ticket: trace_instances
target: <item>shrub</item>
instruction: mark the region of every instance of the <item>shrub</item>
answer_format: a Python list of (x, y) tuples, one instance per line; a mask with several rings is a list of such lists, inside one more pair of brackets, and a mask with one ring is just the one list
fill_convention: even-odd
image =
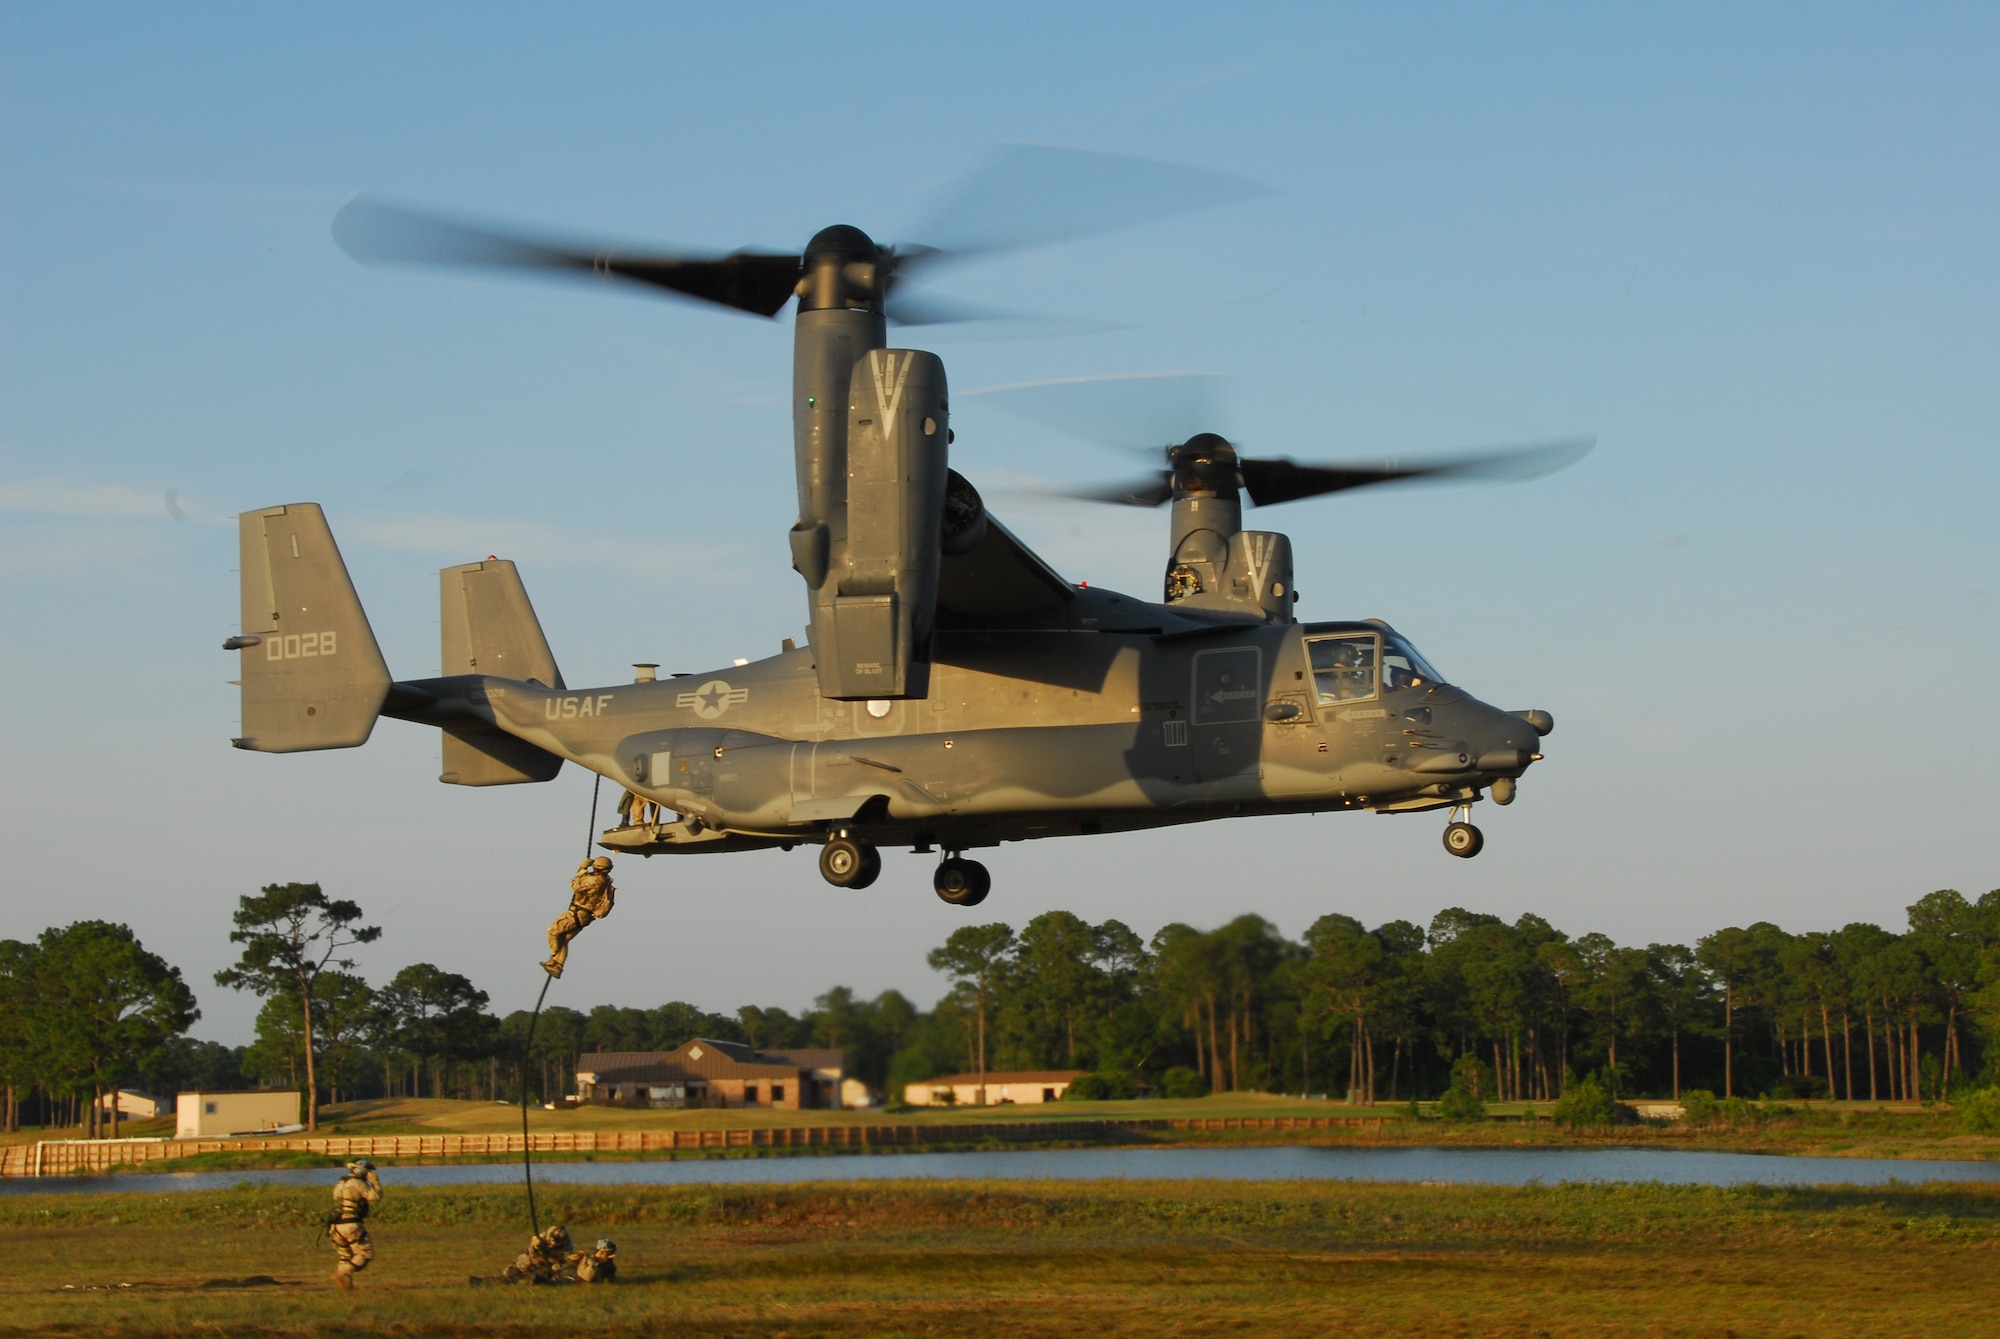
[(1810, 1076), (1792, 1075), (1779, 1078), (1771, 1084), (1766, 1095), (1766, 1100), (1829, 1100), (1833, 1095), (1831, 1085), (1824, 1076)]
[(1485, 1119), (1486, 1109), (1482, 1096), (1484, 1069), (1476, 1058), (1465, 1054), (1453, 1066), (1450, 1086), (1439, 1102), (1439, 1115), (1446, 1120), (1459, 1121), (1473, 1121)]
[(1093, 1101), (1130, 1099), (1137, 1096), (1137, 1085), (1131, 1076), (1116, 1072), (1093, 1072), (1080, 1075), (1070, 1083), (1063, 1096), (1063, 1100)]
[(1573, 1129), (1601, 1127), (1612, 1125), (1616, 1118), (1615, 1104), (1602, 1083), (1593, 1076), (1569, 1084), (1555, 1105), (1552, 1117), (1556, 1124)]
[(1969, 1133), (2000, 1134), (2000, 1086), (1989, 1086), (1964, 1093), (1955, 1101), (1954, 1108), (1962, 1129)]
[(1161, 1082), (1161, 1090), (1164, 1097), (1171, 1099), (1188, 1099), (1206, 1096), (1210, 1091), (1210, 1086), (1197, 1070), (1183, 1066), (1176, 1066), (1167, 1070)]
[(1754, 1105), (1745, 1099), (1735, 1097), (1719, 1099), (1709, 1090), (1688, 1090), (1682, 1094), (1681, 1102), (1687, 1122), (1702, 1125), (1718, 1124), (1723, 1125), (1754, 1124), (1764, 1119), (1793, 1113), (1793, 1109), (1771, 1101)]

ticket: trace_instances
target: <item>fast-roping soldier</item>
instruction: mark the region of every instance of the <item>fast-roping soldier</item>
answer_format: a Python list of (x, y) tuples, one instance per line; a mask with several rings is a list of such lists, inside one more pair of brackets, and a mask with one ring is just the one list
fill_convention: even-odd
[(352, 1290), (352, 1276), (367, 1267), (375, 1253), (365, 1222), (373, 1206), (380, 1201), (382, 1193), (380, 1180), (372, 1161), (362, 1159), (347, 1163), (345, 1173), (333, 1189), (335, 1208), (326, 1233), (335, 1245), (337, 1261), (333, 1276), (337, 1286), (343, 1290)]
[(552, 1284), (556, 1282), (571, 1252), (572, 1240), (565, 1226), (557, 1224), (530, 1238), (526, 1248), (501, 1274), (505, 1282), (526, 1282), (532, 1284)]
[(548, 940), (552, 956), (541, 964), (550, 977), (560, 978), (565, 964), (569, 942), (590, 924), (611, 914), (615, 899), (615, 888), (610, 877), (612, 863), (608, 857), (599, 856), (582, 862), (571, 882), (572, 899), (569, 908), (548, 929)]
[(576, 1281), (583, 1284), (615, 1282), (617, 1277), (616, 1244), (610, 1238), (596, 1240), (591, 1251), (574, 1253), (569, 1260), (573, 1264)]

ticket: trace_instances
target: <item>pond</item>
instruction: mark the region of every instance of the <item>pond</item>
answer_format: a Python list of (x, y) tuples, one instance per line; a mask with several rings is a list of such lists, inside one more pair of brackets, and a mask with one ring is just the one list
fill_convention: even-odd
[[(1306, 1180), (1513, 1185), (1591, 1182), (1777, 1186), (1910, 1184), (1931, 1181), (2000, 1181), (2000, 1162), (1808, 1157), (1620, 1147), (1537, 1149), (1451, 1148), (1254, 1147), (1250, 1148), (1072, 1149), (537, 1163), (537, 1184), (614, 1185), (777, 1184), (914, 1180)], [(329, 1182), (331, 1168), (29, 1178), (0, 1180), (0, 1194), (142, 1192), (213, 1190), (242, 1184), (319, 1185)], [(518, 1164), (384, 1166), (380, 1171), (387, 1186), (519, 1185), (523, 1172)]]

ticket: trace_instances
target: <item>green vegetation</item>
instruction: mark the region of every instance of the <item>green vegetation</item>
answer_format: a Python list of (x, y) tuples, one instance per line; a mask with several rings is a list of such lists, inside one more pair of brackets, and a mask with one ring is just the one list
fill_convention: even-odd
[(0, 941), (0, 1081), (4, 1081), (4, 1130), (18, 1128), (20, 1088), (39, 1084), (51, 1098), (65, 1101), (90, 1136), (117, 1134), (117, 1104), (98, 1100), (137, 1078), (173, 1039), (200, 1017), (193, 996), (177, 969), (144, 948), (128, 927), (91, 919), (42, 932), (36, 942)]
[[(286, 1029), (293, 1017), (299, 1024), (297, 1053), (302, 1061), (306, 1128), (316, 1132), (320, 1091), (316, 1069), (325, 1041), (315, 1036), (315, 1024), (334, 998), (319, 995), (323, 975), (330, 966), (342, 972), (355, 965), (352, 959), (335, 957), (342, 949), (379, 940), (381, 928), (358, 925), (363, 913), (354, 901), (328, 899), (318, 884), (295, 883), (266, 885), (259, 894), (240, 897), (230, 941), (243, 947), (237, 966), (215, 974), (216, 984), (239, 990), (249, 990), (277, 1007), (274, 1022)], [(346, 978), (347, 989), (352, 992), (354, 978)]]
[(1556, 1124), (1572, 1130), (1608, 1127), (1617, 1122), (1621, 1111), (1620, 1104), (1615, 1103), (1602, 1083), (1592, 1076), (1571, 1084), (1554, 1106), (1552, 1116)]
[(1482, 1095), (1486, 1085), (1484, 1068), (1474, 1056), (1460, 1056), (1453, 1069), (1450, 1084), (1437, 1106), (1438, 1114), (1444, 1121), (1467, 1122), (1486, 1119), (1487, 1109)]
[(2000, 1134), (2000, 1086), (1989, 1086), (1963, 1094), (1954, 1107), (1962, 1129), (1971, 1134)]
[[(1611, 1104), (1688, 1093), (1696, 1123), (1746, 1126), (1768, 1107), (1808, 1101), (1949, 1102), (2000, 1082), (2000, 890), (1971, 901), (1947, 889), (1912, 903), (1903, 935), (1864, 924), (1794, 935), (1768, 923), (1721, 929), (1692, 945), (1620, 946), (1599, 933), (1573, 938), (1532, 914), (1513, 921), (1448, 907), (1424, 926), (1398, 920), (1371, 928), (1341, 913), (1322, 916), (1295, 942), (1252, 914), (1208, 931), (1172, 923), (1147, 940), (1114, 919), (1093, 925), (1067, 912), (1045, 912), (1017, 930), (1004, 923), (962, 926), (929, 959), (953, 987), (930, 1011), (891, 990), (869, 1001), (836, 986), (802, 1014), (747, 1004), (726, 1015), (676, 1001), (654, 1008), (546, 1009), (524, 1065), (527, 1012), (495, 1018), (474, 982), (431, 963), (409, 964), (378, 989), (328, 954), (364, 933), (343, 919), (318, 941), (266, 901), (313, 885), (279, 885), (243, 902), (245, 954), (267, 934), (277, 946), (256, 979), (268, 992), (254, 1045), (233, 1050), (160, 1032), (90, 1069), (38, 988), (40, 945), (0, 942), (0, 1078), (8, 1087), (7, 1126), (17, 1126), (18, 1095), (43, 1125), (77, 1119), (92, 1083), (140, 1081), (155, 1089), (315, 1083), (331, 1099), (552, 1099), (567, 1091), (583, 1052), (668, 1050), (701, 1035), (772, 1049), (824, 1046), (843, 1050), (848, 1072), (896, 1097), (906, 1082), (958, 1070), (1073, 1069), (1091, 1073), (1076, 1101), (1253, 1093), (1330, 1093), (1362, 1107), (1441, 1099), (1459, 1121), (1515, 1103), (1555, 1103), (1592, 1074)], [(1586, 1129), (1603, 1115), (1594, 1092), (1564, 1108)], [(1971, 1096), (1964, 1129), (1982, 1132), (1986, 1099)], [(306, 986), (280, 947), (313, 971)]]
[[(12, 1267), (0, 1281), (10, 1327), (31, 1333), (224, 1332), (234, 1334), (481, 1332), (605, 1335), (638, 1332), (874, 1335), (1324, 1333), (1953, 1335), (1980, 1333), (1991, 1317), (1990, 1257), (2000, 1244), (2000, 1187), (1734, 1190), (1648, 1186), (1436, 1187), (1279, 1183), (943, 1183), (834, 1187), (542, 1188), (543, 1214), (583, 1236), (614, 1235), (621, 1249), (621, 1284), (605, 1289), (468, 1288), (468, 1275), (494, 1275), (527, 1235), (519, 1193), (496, 1189), (395, 1189), (372, 1226), (378, 1258), (350, 1296), (328, 1286), (331, 1257), (315, 1240), (325, 1192), (252, 1187), (211, 1194), (34, 1196), (0, 1199)], [(265, 1276), (263, 1286), (211, 1286)]]

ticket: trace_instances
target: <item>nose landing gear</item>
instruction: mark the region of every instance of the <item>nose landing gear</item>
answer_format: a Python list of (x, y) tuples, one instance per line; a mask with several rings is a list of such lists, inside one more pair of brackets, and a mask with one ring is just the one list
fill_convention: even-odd
[(872, 845), (856, 841), (844, 835), (838, 835), (828, 841), (822, 851), (819, 864), (823, 878), (834, 887), (861, 889), (870, 886), (880, 874), (882, 863), (878, 850)]
[(962, 907), (973, 907), (984, 901), (991, 887), (990, 876), (985, 866), (979, 862), (952, 855), (940, 862), (934, 875), (934, 888), (940, 899), (951, 905)]
[[(1447, 851), (1454, 856), (1468, 859), (1478, 855), (1483, 848), (1483, 833), (1469, 821), (1470, 805), (1457, 805), (1450, 812), (1451, 819), (1443, 833), (1443, 843)], [(1459, 814), (1464, 814), (1466, 818), (1460, 819)]]

